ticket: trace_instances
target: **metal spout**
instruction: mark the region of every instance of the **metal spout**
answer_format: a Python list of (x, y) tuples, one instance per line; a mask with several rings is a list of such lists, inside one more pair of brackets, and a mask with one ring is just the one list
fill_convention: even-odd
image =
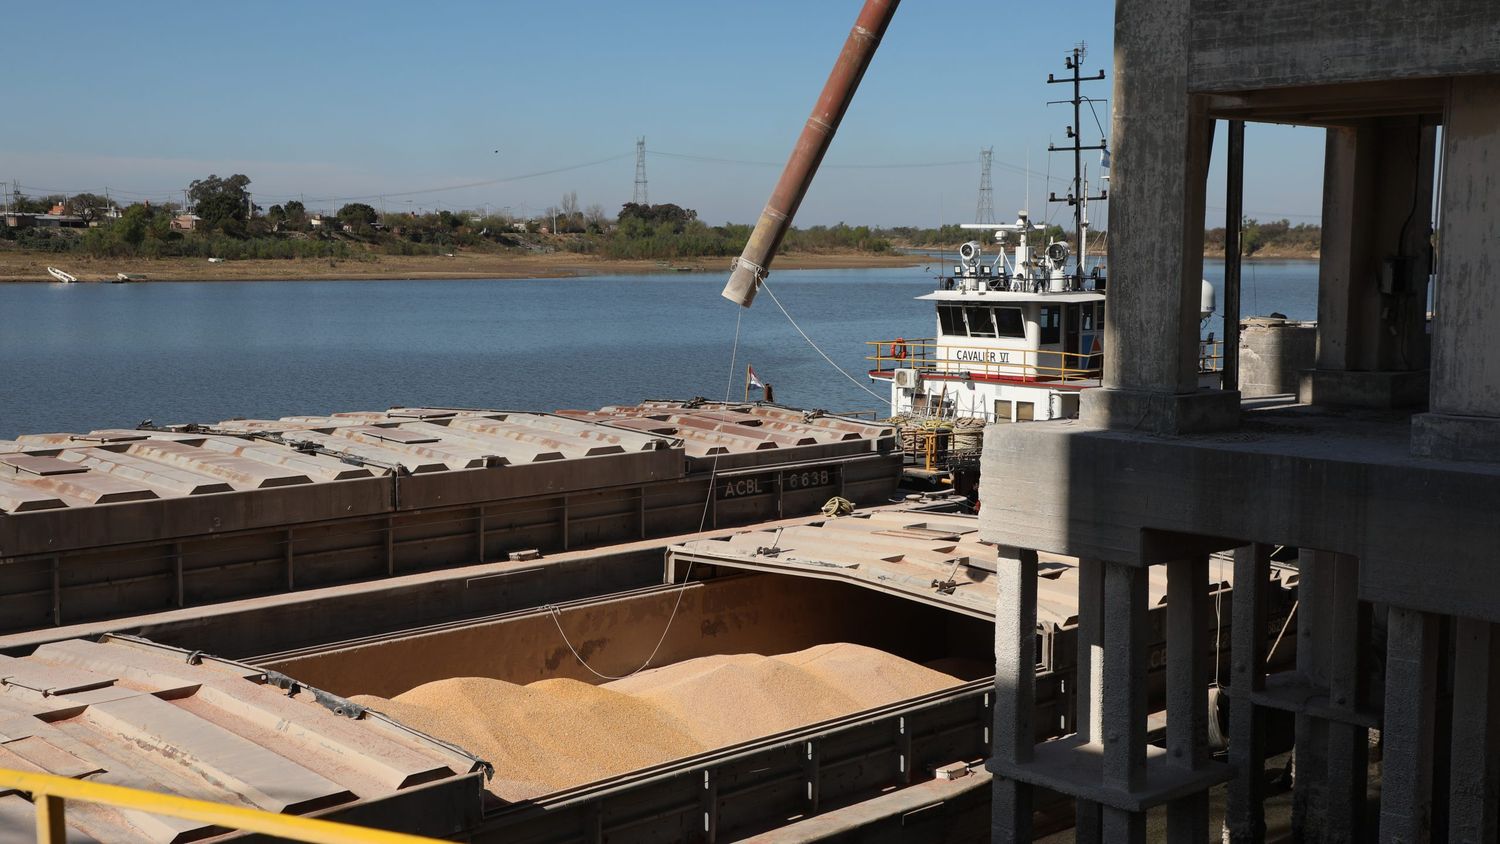
[(734, 264), (730, 278), (722, 292), (723, 297), (744, 307), (750, 306), (761, 280), (768, 274), (772, 261), (862, 78), (898, 5), (900, 0), (866, 0), (863, 7), (790, 156), (787, 164), (740, 257)]

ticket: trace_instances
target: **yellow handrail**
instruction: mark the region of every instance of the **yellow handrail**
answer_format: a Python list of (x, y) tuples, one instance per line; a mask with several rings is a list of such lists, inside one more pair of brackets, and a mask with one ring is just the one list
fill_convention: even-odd
[[(876, 363), (875, 372), (885, 372), (892, 368), (906, 367), (941, 373), (977, 372), (986, 375), (1011, 375), (1033, 380), (1066, 382), (1098, 379), (1102, 368), (1102, 354), (1040, 349), (999, 349), (983, 346), (961, 346), (935, 342), (934, 337), (910, 340), (867, 341), (866, 345), (873, 347), (874, 354), (865, 358)], [(973, 352), (973, 360), (936, 357), (938, 348), (945, 348), (951, 353)]]
[(308, 844), (444, 844), (438, 839), (380, 830), (303, 817), (286, 815), (113, 785), (46, 774), (0, 769), (0, 789), (12, 789), (31, 794), (36, 807), (37, 839), (40, 844), (64, 844), (67, 836), (64, 820), (65, 800), (74, 800), (201, 822), (228, 829), (261, 833)]

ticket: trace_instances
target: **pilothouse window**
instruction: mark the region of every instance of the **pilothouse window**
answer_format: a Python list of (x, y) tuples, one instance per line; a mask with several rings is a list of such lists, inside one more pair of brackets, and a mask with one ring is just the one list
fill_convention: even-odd
[(941, 305), (937, 307), (941, 333), (945, 335), (964, 336), (966, 332), (960, 306), (954, 305)]
[(993, 317), (993, 309), (979, 306), (969, 306), (964, 309), (967, 320), (969, 337), (985, 337), (990, 338), (997, 337)]
[(1020, 308), (996, 308), (995, 313), (995, 319), (1000, 337), (1025, 338), (1025, 323)]

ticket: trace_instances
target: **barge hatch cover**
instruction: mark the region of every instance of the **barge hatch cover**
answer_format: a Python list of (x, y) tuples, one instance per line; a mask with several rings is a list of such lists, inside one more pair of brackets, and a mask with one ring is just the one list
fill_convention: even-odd
[[(370, 712), (356, 719), (335, 712), (341, 702), (303, 686), (281, 687), (262, 669), (128, 637), (105, 636), (97, 641), (74, 639), (45, 644), (27, 657), (0, 657), (0, 767), (77, 778), (274, 812), (346, 820), (414, 834), (449, 836), (471, 829), (480, 811), (482, 763), (473, 756)], [(67, 811), (68, 840), (124, 843), (195, 840), (214, 833), (204, 823), (79, 802)], [(33, 803), (18, 792), (0, 792), (0, 829), (29, 829), (35, 824)]]
[[(24, 435), (0, 445), (0, 632), (29, 630), (481, 563), (531, 551), (549, 553), (625, 542), (814, 513), (836, 495), (867, 505), (889, 502), (901, 477), (891, 426), (771, 405), (657, 401), (640, 405), (551, 414), (502, 410), (417, 408), (61, 434)], [(737, 472), (735, 483), (710, 489), (710, 477)]]

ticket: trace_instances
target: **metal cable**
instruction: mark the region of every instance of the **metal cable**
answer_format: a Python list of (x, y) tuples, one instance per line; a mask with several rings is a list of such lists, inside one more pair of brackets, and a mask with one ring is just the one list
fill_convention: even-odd
[(792, 326), (813, 349), (831, 366), (857, 387), (881, 402), (889, 402), (889, 397), (880, 395), (871, 390), (852, 376), (834, 361), (804, 332), (776, 296), (763, 277), (759, 283)]
[[(561, 609), (550, 603), (544, 607), (553, 621), (564, 643), (581, 666), (600, 679), (609, 681), (626, 679), (648, 668), (659, 652), (681, 607), (683, 596), (691, 582), (691, 577), (694, 561), (690, 559), (684, 573), (681, 585), (678, 589), (674, 605), (655, 646), (639, 667), (622, 675), (605, 674), (592, 667), (573, 645), (560, 623)], [(736, 308), (736, 320), (724, 400), (721, 406), (720, 423), (728, 422), (731, 395), (736, 369), (741, 324), (744, 308)], [(700, 520), (699, 534), (704, 532), (715, 493), (715, 479), (720, 453), (716, 450), (709, 474), (708, 490)]]
[(1274, 655), (1279, 644), (1287, 631), (1300, 603), (1300, 599), (1295, 601), (1279, 633), (1266, 657), (1266, 663), (1269, 664)]

